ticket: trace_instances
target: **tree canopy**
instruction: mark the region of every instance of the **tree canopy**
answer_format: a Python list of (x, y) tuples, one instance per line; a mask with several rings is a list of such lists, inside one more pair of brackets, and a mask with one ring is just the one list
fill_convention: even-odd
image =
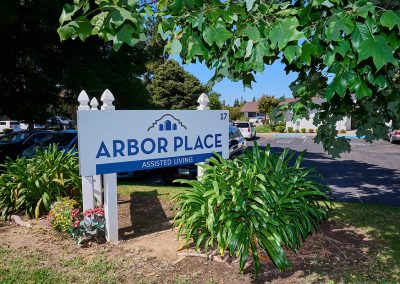
[(146, 64), (154, 58), (163, 56), (162, 49), (153, 44), (149, 44), (150, 36), (148, 41), (139, 43), (133, 48), (126, 46), (118, 53), (112, 51), (112, 45), (94, 37), (89, 39), (84, 43), (80, 41), (72, 41), (61, 43), (56, 31), (59, 25), (59, 13), (65, 2), (61, 0), (39, 0), (23, 1), (5, 0), (0, 2), (0, 31), (2, 35), (2, 43), (0, 47), (0, 113), (8, 115), (11, 119), (25, 120), (29, 122), (46, 120), (51, 114), (64, 114), (76, 111), (76, 97), (83, 88), (92, 96), (99, 97), (106, 87), (113, 92), (117, 99), (117, 108), (146, 108), (150, 103), (148, 94), (141, 78), (147, 71)]
[[(183, 69), (181, 65), (176, 60), (166, 60), (165, 62), (159, 65), (152, 71), (152, 75), (149, 79), (147, 88), (151, 95), (152, 105), (159, 109), (195, 109), (198, 105), (197, 101), (200, 94), (204, 93), (208, 94), (210, 91), (210, 86), (204, 85), (194, 76)], [(210, 96), (210, 105), (211, 109), (218, 108), (219, 94), (213, 92)]]
[(266, 118), (272, 114), (274, 110), (278, 105), (279, 104), (279, 100), (273, 96), (263, 95), (258, 100), (258, 112), (264, 114)]
[(208, 96), (209, 98), (209, 106), (211, 110), (220, 110), (224, 109), (224, 107), (220, 100), (220, 97), (221, 95), (215, 92), (210, 92), (212, 93)]
[(229, 107), (229, 112), (230, 120), (233, 121), (246, 120), (243, 113), (241, 111), (241, 106), (232, 106), (234, 107)]
[[(334, 156), (350, 149), (349, 141), (344, 138), (338, 138), (335, 123), (346, 116), (350, 116), (358, 122), (357, 135), (365, 135), (368, 141), (385, 137), (388, 130), (386, 123), (392, 120), (397, 127), (400, 122), (399, 69), (400, 49), (400, 14), (398, 10), (398, 1), (356, 0), (294, 0), (290, 1), (274, 0), (237, 0), (229, 1), (207, 0), (162, 0), (148, 3), (131, 0), (102, 0), (94, 3), (87, 0), (75, 0), (65, 5), (60, 18), (61, 26), (58, 31), (61, 39), (76, 38), (85, 40), (92, 34), (112, 43), (116, 51), (124, 44), (133, 46), (146, 39), (146, 18), (156, 15), (159, 19), (158, 32), (167, 43), (164, 49), (167, 53), (180, 56), (184, 63), (201, 62), (215, 70), (214, 83), (225, 77), (235, 81), (241, 80), (246, 87), (254, 83), (254, 74), (265, 70), (265, 65), (280, 61), (286, 65), (286, 72), (296, 72), (298, 76), (291, 86), (294, 96), (299, 99), (288, 106), (294, 111), (294, 118), (307, 117), (309, 109), (320, 109), (314, 120), (319, 127), (315, 141), (323, 143), (324, 149)], [(324, 98), (324, 102), (316, 106), (311, 99), (317, 96)]]

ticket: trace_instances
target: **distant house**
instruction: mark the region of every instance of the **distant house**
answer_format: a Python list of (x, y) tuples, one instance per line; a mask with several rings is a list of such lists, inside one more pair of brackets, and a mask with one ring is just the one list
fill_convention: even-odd
[(285, 100), (280, 102), (279, 105), (279, 106), (282, 105), (293, 102), (299, 100), (295, 98), (285, 98)]
[(265, 115), (261, 113), (259, 113), (258, 108), (258, 102), (246, 102), (241, 109), (240, 112), (243, 113), (246, 118), (248, 118), (249, 121), (255, 123), (260, 123), (265, 119)]
[[(295, 121), (292, 120), (293, 114), (291, 111), (286, 112), (286, 130), (290, 127), (291, 127), (295, 130), (299, 130), (299, 131), (303, 128), (304, 128), (308, 131), (310, 129), (316, 130), (319, 126), (314, 125), (313, 121), (314, 117), (317, 112), (317, 110), (311, 110), (309, 113), (309, 119), (303, 118), (304, 119), (299, 119)], [(340, 121), (339, 120), (336, 124), (336, 128), (338, 131), (343, 130), (351, 130), (352, 128), (351, 118), (350, 117), (346, 117)], [(298, 100), (294, 98), (289, 98), (279, 104), (281, 105), (292, 102)], [(319, 98), (315, 98), (314, 97), (313, 102), (317, 104), (320, 104), (324, 102), (324, 99)]]

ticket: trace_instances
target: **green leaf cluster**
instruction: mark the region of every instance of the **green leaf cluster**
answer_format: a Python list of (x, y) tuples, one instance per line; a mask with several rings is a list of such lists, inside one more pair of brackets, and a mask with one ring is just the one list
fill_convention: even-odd
[(330, 204), (328, 200), (329, 188), (315, 181), (318, 175), (314, 170), (301, 167), (302, 154), (297, 156), (286, 149), (280, 154), (273, 153), (268, 146), (265, 150), (261, 150), (257, 145), (252, 150), (233, 160), (225, 160), (219, 156), (210, 159), (210, 165), (204, 165), (205, 174), (200, 181), (180, 180), (191, 188), (184, 188), (175, 195), (177, 213), (174, 222), (180, 236), (185, 237), (187, 243), (193, 241), (197, 249), (203, 249), (207, 252), (217, 249), (222, 256), (226, 253), (237, 256), (240, 261), (240, 270), (242, 272), (246, 263), (252, 256), (256, 275), (259, 270), (260, 254), (266, 254), (279, 269), (283, 270), (290, 267), (290, 263), (285, 253), (284, 248), (292, 250), (296, 252), (308, 235), (318, 228), (320, 223), (327, 218)]
[(24, 213), (32, 217), (38, 218), (42, 214), (48, 213), (52, 203), (64, 197), (69, 197), (81, 202), (81, 184), (79, 174), (79, 165), (77, 157), (70, 152), (59, 151), (57, 145), (51, 145), (49, 148), (38, 151), (35, 157), (30, 159), (24, 158), (19, 158), (15, 161), (9, 160), (1, 167), (5, 170), (0, 176), (0, 207), (1, 217), (4, 218), (11, 213), (18, 212)]
[[(357, 121), (361, 134), (369, 134), (370, 141), (385, 137), (380, 128), (391, 120), (398, 124), (400, 120), (400, 111), (394, 111), (392, 106), (400, 104), (398, 81), (392, 79), (399, 69), (400, 51), (400, 13), (396, 9), (397, 5), (379, 1), (358, 0), (354, 1), (343, 0), (279, 1), (240, 0), (228, 1), (177, 0), (169, 1), (158, 1), (154, 16), (160, 19), (158, 31), (163, 39), (168, 41), (165, 51), (174, 55), (180, 55), (184, 63), (202, 62), (209, 68), (215, 70), (212, 83), (227, 78), (236, 81), (242, 81), (245, 87), (250, 87), (255, 80), (255, 73), (264, 72), (266, 66), (280, 60), (284, 63), (286, 72), (296, 72), (298, 76), (291, 86), (293, 94), (308, 111), (292, 109), (295, 117), (300, 117), (314, 109), (329, 114), (319, 120), (329, 126), (320, 128), (318, 132), (326, 150), (339, 146), (338, 153), (349, 149), (349, 143), (334, 143), (336, 133), (326, 130), (332, 128), (340, 117), (350, 116)], [(85, 11), (84, 6), (87, 0), (77, 0), (72, 4), (66, 5), (62, 14), (63, 23), (59, 31), (62, 38), (77, 37), (83, 39), (89, 35), (98, 35), (108, 41), (113, 41), (115, 50), (123, 43), (133, 45), (146, 39), (142, 36), (144, 19), (149, 15), (145, 13), (147, 4), (130, 6), (124, 1), (103, 0), (96, 6)], [(322, 98), (326, 103), (314, 104), (314, 98)], [(363, 121), (370, 116), (374, 117), (372, 123)], [(85, 26), (89, 21), (92, 28), (90, 32)], [(128, 34), (122, 31), (127, 28)], [(102, 17), (98, 22), (96, 17)]]

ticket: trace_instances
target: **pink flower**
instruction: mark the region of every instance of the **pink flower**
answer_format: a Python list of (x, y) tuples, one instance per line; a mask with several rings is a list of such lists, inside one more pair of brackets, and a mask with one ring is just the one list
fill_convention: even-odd
[(95, 207), (94, 213), (100, 215), (104, 215), (104, 209), (100, 207), (96, 208)]
[(93, 209), (89, 209), (84, 212), (84, 216), (88, 217), (92, 217), (90, 216), (93, 215), (94, 211)]
[(73, 225), (75, 228), (79, 227), (79, 220), (75, 220), (73, 223)]
[(79, 216), (79, 209), (72, 209), (70, 213), (71, 217), (76, 218)]
[(90, 209), (87, 210), (82, 214), (86, 217), (92, 217), (94, 215), (99, 215), (104, 216), (104, 209), (100, 207), (96, 207), (98, 208)]

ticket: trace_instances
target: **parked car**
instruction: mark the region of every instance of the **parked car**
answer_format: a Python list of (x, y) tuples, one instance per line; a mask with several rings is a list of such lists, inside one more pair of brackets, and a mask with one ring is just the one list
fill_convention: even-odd
[(17, 132), (21, 130), (19, 121), (14, 121), (8, 120), (10, 121), (0, 121), (0, 132), (4, 132), (5, 129), (10, 129), (14, 132)]
[(5, 135), (0, 138), (0, 163), (4, 162), (7, 157), (11, 159), (15, 159), (22, 154), (23, 151), (28, 148), (37, 143), (48, 136), (52, 134), (52, 132), (46, 131), (19, 131), (21, 132), (16, 132)]
[[(36, 130), (45, 130), (46, 128), (47, 127), (43, 124), (34, 123), (33, 125), (33, 129)], [(20, 125), (21, 130), (28, 130), (29, 126), (28, 122), (22, 121), (21, 120)]]
[[(72, 150), (75, 155), (78, 155), (78, 139), (77, 130), (63, 130), (61, 131), (53, 132), (47, 137), (30, 147), (23, 151), (22, 156), (30, 158), (34, 156), (37, 150), (41, 148), (42, 149), (46, 148), (52, 144), (57, 144), (59, 150), (64, 151), (68, 151)], [(118, 173), (118, 178), (136, 178), (144, 176), (144, 171), (138, 171), (136, 172), (130, 172)]]
[[(169, 184), (173, 182), (173, 180), (180, 178), (195, 179), (197, 176), (197, 166), (193, 164), (188, 165), (184, 165), (175, 167), (164, 168), (162, 172), (163, 179), (165, 183)], [(229, 125), (229, 159), (233, 158), (243, 153), (243, 152), (246, 147), (246, 141), (243, 136), (240, 130), (235, 126)]]
[(256, 129), (253, 123), (251, 122), (234, 122), (233, 125), (237, 127), (241, 132), (244, 138), (248, 139), (252, 139), (256, 137)]
[(75, 129), (76, 124), (75, 121), (72, 120), (62, 116), (54, 116), (47, 120), (47, 128), (61, 128), (65, 130), (70, 129)]
[(395, 143), (400, 141), (400, 130), (395, 130), (391, 129), (389, 133), (389, 139), (390, 143)]
[(52, 132), (51, 134), (37, 143), (36, 143), (22, 152), (22, 156), (30, 158), (33, 157), (38, 149), (44, 149), (53, 144), (57, 144), (59, 150), (67, 151), (71, 150), (77, 155), (78, 148), (78, 144), (77, 131), (75, 130), (64, 130), (62, 131)]

